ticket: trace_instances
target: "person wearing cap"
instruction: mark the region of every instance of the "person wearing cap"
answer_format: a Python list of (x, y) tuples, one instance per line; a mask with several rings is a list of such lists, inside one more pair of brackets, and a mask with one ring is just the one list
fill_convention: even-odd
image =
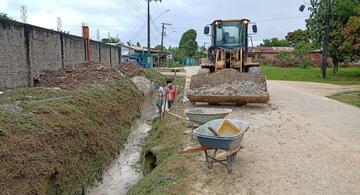
[(174, 102), (176, 98), (176, 90), (170, 82), (167, 89), (167, 98), (168, 102), (167, 100), (168, 109), (170, 109), (174, 103)]

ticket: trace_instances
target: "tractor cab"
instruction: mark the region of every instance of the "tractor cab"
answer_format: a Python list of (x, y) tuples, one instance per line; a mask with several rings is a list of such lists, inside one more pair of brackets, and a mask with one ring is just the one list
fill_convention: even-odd
[[(209, 34), (211, 29), (211, 46), (227, 49), (240, 48), (247, 48), (248, 38), (248, 28), (249, 20), (245, 19), (241, 19), (243, 20), (215, 20), (210, 26), (206, 26), (204, 30), (204, 34)], [(253, 27), (253, 31), (256, 32), (257, 28), (255, 24)]]

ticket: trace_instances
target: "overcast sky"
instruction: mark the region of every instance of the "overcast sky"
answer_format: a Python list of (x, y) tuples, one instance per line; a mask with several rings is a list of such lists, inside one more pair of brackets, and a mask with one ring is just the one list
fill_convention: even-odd
[[(193, 27), (198, 33), (197, 40), (200, 46), (209, 41), (209, 37), (203, 35), (203, 27), (209, 23), (216, 19), (243, 18), (247, 18), (257, 23), (258, 27), (258, 33), (253, 36), (254, 43), (258, 43), (267, 38), (277, 37), (282, 38), (287, 34), (287, 32), (305, 28), (305, 19), (309, 17), (309, 12), (299, 12), (297, 7), (305, 1), (301, 0), (162, 0), (162, 2), (151, 2), (151, 13), (153, 20), (158, 19), (151, 24), (152, 39), (151, 40), (153, 46), (160, 44), (161, 32), (161, 22), (170, 23), (173, 25), (167, 27), (164, 42), (165, 46), (177, 46), (183, 32)], [(146, 0), (38, 0), (0, 0), (0, 12), (6, 13), (11, 17), (21, 22), (20, 5), (26, 5), (27, 9), (27, 13), (28, 23), (39, 26), (52, 29), (56, 29), (57, 23), (57, 17), (61, 17), (63, 30), (70, 31), (70, 34), (81, 35), (81, 23), (86, 22), (90, 28), (91, 39), (97, 40), (96, 32), (99, 28), (101, 38), (106, 38), (110, 32), (111, 36), (118, 36), (122, 42), (130, 41), (135, 44), (138, 40), (142, 45), (146, 45), (146, 19), (147, 5)]]

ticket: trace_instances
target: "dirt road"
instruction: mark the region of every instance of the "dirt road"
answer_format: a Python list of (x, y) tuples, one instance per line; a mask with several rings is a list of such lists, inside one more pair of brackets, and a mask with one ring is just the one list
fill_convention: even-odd
[[(251, 128), (244, 138), (243, 144), (245, 148), (240, 152), (235, 162), (232, 175), (228, 175), (224, 166), (217, 165), (211, 170), (207, 169), (202, 155), (196, 155), (189, 166), (192, 171), (191, 176), (193, 194), (360, 194), (360, 109), (321, 96), (341, 90), (347, 87), (324, 84), (280, 81), (268, 81), (269, 90), (271, 98), (271, 106), (263, 105), (251, 105), (240, 107), (230, 107), (234, 110), (230, 117), (242, 119), (250, 123)], [(196, 73), (195, 68), (187, 68), (188, 76)]]

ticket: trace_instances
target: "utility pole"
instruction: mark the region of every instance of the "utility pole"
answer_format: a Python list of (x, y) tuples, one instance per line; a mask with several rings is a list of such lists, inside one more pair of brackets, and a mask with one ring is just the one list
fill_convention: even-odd
[(160, 1), (160, 2), (163, 0), (147, 0), (148, 11), (147, 14), (147, 41), (148, 52), (146, 53), (148, 53), (147, 58), (147, 64), (150, 64), (151, 61), (149, 60), (151, 59), (150, 56), (151, 45), (150, 42), (150, 2), (152, 1), (156, 1), (154, 2)]
[(327, 11), (325, 21), (325, 28), (324, 37), (323, 48), (323, 52), (321, 66), (321, 74), (322, 78), (326, 78), (326, 70), (328, 63), (327, 64), (328, 55), (329, 37), (330, 28), (330, 24), (332, 9), (332, 0), (328, 0), (327, 3)]
[[(332, 0), (326, 0), (327, 2), (325, 24), (325, 30), (323, 40), (322, 58), (320, 70), (322, 79), (323, 78), (326, 78), (326, 69), (328, 64), (327, 62), (328, 56), (329, 38), (330, 28), (330, 24), (332, 13)], [(305, 8), (305, 6), (304, 4), (299, 7), (299, 11), (303, 12)], [(321, 0), (320, 3), (322, 2)]]
[[(162, 25), (161, 41), (161, 51), (163, 51), (163, 46), (164, 48), (163, 43), (163, 39), (165, 35), (165, 29), (166, 27), (164, 26), (168, 25), (169, 26), (173, 24), (167, 23), (161, 23)], [(163, 60), (161, 60), (161, 67), (163, 64)]]
[(161, 51), (163, 51), (163, 39), (165, 35), (165, 31), (166, 27), (164, 26), (168, 25), (169, 26), (173, 24), (167, 23), (160, 23), (162, 24), (162, 28), (161, 41)]

